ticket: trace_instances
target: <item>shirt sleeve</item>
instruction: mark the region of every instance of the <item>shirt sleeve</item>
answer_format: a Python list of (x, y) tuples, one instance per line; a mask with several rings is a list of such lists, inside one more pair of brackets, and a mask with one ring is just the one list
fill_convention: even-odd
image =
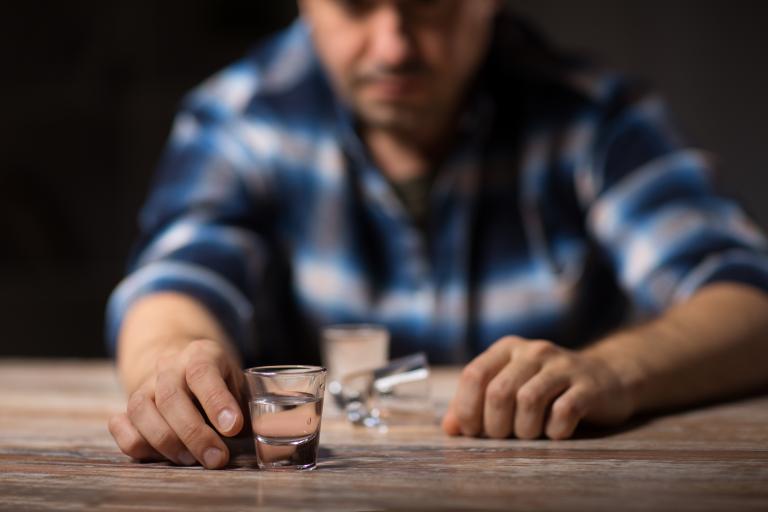
[(177, 116), (167, 148), (159, 166), (149, 197), (140, 214), (140, 237), (130, 262), (128, 275), (112, 293), (107, 308), (107, 341), (110, 351), (114, 353), (121, 322), (130, 305), (142, 296), (161, 291), (177, 291), (195, 298), (213, 313), (247, 358), (252, 352), (251, 337), (254, 295), (258, 289), (268, 252), (264, 235), (270, 213), (270, 195), (266, 176), (238, 132), (237, 121), (197, 108), (184, 110)]
[(715, 192), (712, 185), (713, 161), (706, 153), (688, 148), (682, 144), (670, 126), (662, 103), (654, 96), (643, 96), (626, 104), (607, 120), (594, 145), (594, 159), (585, 177), (585, 189), (593, 191), (587, 207), (587, 228), (608, 256), (621, 286), (633, 302), (640, 316), (650, 316), (689, 297), (704, 285), (717, 281), (728, 281), (751, 285), (768, 293), (768, 257), (766, 240), (763, 234), (734, 201)]

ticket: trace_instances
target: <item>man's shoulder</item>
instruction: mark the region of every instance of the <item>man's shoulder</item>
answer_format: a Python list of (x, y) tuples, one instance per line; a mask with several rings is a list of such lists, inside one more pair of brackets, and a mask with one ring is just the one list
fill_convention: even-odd
[(184, 99), (183, 108), (196, 114), (220, 120), (253, 117), (267, 117), (275, 121), (279, 118), (307, 117), (327, 106), (327, 86), (312, 47), (308, 29), (302, 21), (296, 21), (288, 27), (258, 44), (242, 58), (213, 75), (191, 91)]
[(589, 118), (607, 119), (653, 93), (647, 82), (604, 65), (596, 58), (565, 50), (551, 43), (527, 20), (507, 11), (500, 19), (491, 64), (495, 69), (493, 78), (497, 86), (497, 97), (507, 98), (506, 102), (513, 101), (517, 110), (521, 109), (529, 122), (546, 125), (560, 125)]

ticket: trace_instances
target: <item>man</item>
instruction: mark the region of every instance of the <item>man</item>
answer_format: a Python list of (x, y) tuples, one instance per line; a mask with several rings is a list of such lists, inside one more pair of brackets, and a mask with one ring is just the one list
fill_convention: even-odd
[(661, 104), (636, 85), (554, 52), (492, 0), (301, 0), (301, 21), (190, 94), (178, 118), (151, 197), (142, 214), (142, 237), (130, 274), (114, 293), (109, 306), (110, 340), (115, 343), (120, 374), (129, 398), (127, 412), (111, 419), (110, 432), (124, 453), (138, 459), (162, 457), (179, 464), (226, 465), (229, 454), (221, 436), (235, 436), (245, 425), (239, 402), (241, 361), (308, 356), (298, 341), (327, 323), (367, 321), (385, 324), (392, 332), (394, 354), (425, 349), (434, 362), (468, 362), (442, 427), (451, 435), (563, 439), (571, 436), (579, 421), (616, 425), (637, 412), (683, 405), (755, 389), (768, 383), (768, 263), (765, 239), (733, 203), (712, 193), (705, 156), (682, 145), (667, 124)]

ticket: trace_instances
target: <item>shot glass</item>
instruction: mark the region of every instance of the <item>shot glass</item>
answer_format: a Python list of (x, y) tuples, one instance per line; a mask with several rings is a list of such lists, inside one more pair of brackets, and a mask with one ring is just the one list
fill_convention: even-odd
[(337, 382), (346, 375), (357, 371), (374, 369), (387, 364), (389, 349), (389, 332), (382, 326), (371, 324), (340, 324), (326, 327), (322, 332), (322, 347), (323, 363), (328, 370), (329, 382)]
[(246, 369), (244, 373), (247, 384), (250, 414), (258, 467), (263, 470), (308, 470), (316, 468), (327, 369), (315, 366), (264, 366)]

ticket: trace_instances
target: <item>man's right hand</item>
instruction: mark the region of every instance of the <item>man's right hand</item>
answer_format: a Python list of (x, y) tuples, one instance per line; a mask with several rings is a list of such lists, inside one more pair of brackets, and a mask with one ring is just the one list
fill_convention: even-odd
[[(239, 405), (240, 391), (243, 380), (239, 366), (219, 343), (207, 340), (197, 340), (176, 351), (170, 352), (158, 359), (155, 370), (129, 398), (126, 412), (115, 415), (109, 420), (109, 430), (122, 452), (135, 459), (167, 459), (181, 465), (192, 465), (199, 461), (208, 469), (222, 468), (229, 461), (229, 450), (219, 435), (231, 437), (239, 433), (244, 426), (244, 416)], [(198, 402), (213, 428), (208, 424), (195, 403)]]

